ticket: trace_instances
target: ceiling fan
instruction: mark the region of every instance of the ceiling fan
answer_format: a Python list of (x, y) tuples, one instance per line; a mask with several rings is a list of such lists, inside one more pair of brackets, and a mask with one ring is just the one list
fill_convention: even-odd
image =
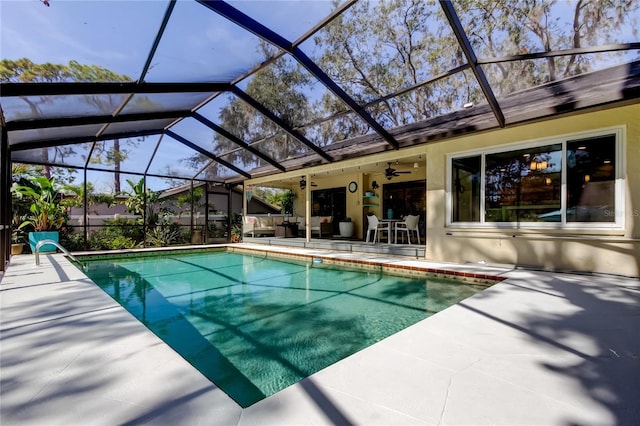
[(388, 168), (385, 169), (385, 176), (387, 180), (391, 180), (393, 177), (397, 177), (401, 174), (408, 174), (412, 172), (408, 171), (398, 171), (395, 169), (391, 168), (391, 162), (388, 162)]
[[(306, 187), (307, 186), (307, 182), (304, 176), (302, 176), (300, 181), (299, 184), (301, 190), (304, 190)], [(317, 185), (316, 183), (312, 182), (310, 184), (311, 187), (316, 187)]]

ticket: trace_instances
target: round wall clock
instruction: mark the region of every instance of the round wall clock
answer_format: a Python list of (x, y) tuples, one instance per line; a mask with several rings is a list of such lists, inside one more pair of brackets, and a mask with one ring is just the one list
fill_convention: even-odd
[(357, 183), (354, 181), (353, 181), (349, 183), (348, 188), (351, 193), (352, 193), (356, 192), (357, 188)]

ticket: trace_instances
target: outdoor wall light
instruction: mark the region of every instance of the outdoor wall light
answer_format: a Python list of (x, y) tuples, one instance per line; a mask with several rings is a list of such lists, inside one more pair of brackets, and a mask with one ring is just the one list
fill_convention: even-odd
[(377, 182), (376, 181), (372, 181), (372, 185), (371, 183), (372, 188), (374, 191), (379, 188), (379, 186)]

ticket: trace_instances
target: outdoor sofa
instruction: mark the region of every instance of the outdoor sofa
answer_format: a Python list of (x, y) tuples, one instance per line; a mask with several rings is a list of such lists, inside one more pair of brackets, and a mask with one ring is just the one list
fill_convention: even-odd
[(264, 236), (274, 236), (276, 233), (276, 226), (286, 220), (298, 224), (298, 234), (303, 237), (306, 233), (306, 227), (310, 224), (312, 236), (316, 235), (320, 237), (325, 236), (331, 236), (333, 228), (331, 216), (312, 216), (309, 224), (307, 224), (304, 216), (294, 216), (290, 217), (278, 216), (245, 216), (243, 219), (243, 235), (250, 235), (251, 237)]

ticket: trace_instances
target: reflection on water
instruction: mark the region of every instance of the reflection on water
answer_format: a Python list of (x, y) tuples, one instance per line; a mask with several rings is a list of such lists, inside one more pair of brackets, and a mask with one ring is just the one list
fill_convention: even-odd
[(86, 264), (86, 272), (95, 282), (187, 360), (241, 405), (246, 407), (310, 375), (483, 289), (483, 287), (438, 279), (411, 279), (309, 263), (268, 259), (261, 257), (222, 252), (216, 252), (98, 261), (91, 261)]

